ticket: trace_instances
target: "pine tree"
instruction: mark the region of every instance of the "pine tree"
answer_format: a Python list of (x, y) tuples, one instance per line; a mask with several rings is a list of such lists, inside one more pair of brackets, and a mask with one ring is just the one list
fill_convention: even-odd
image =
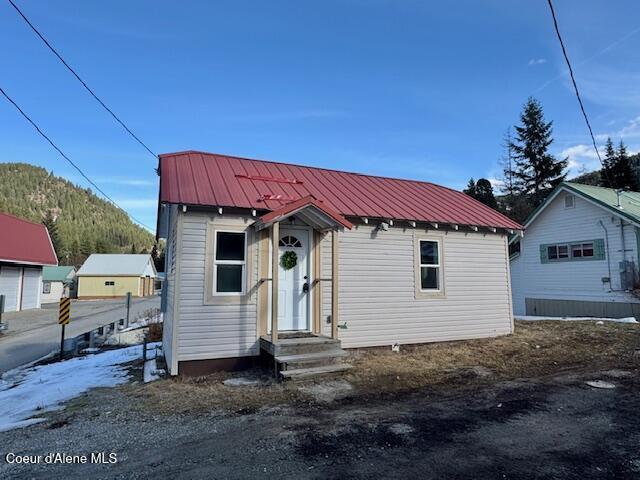
[(615, 185), (616, 184), (615, 177), (616, 152), (613, 145), (611, 138), (608, 138), (605, 144), (602, 173), (601, 178), (601, 186), (609, 188), (616, 188)]
[(520, 118), (521, 124), (514, 127), (516, 134), (510, 145), (514, 160), (513, 179), (515, 193), (526, 198), (527, 202), (531, 209), (537, 207), (551, 190), (564, 180), (569, 159), (557, 160), (549, 153), (549, 148), (553, 141), (552, 136), (552, 121), (545, 122), (542, 106), (536, 99), (530, 97), (524, 106)]
[(617, 150), (614, 146), (612, 141), (609, 137), (605, 145), (603, 164), (603, 171), (601, 177), (601, 186), (617, 189), (623, 189), (636, 191), (638, 187), (638, 183), (624, 142), (620, 141)]
[(475, 198), (476, 190), (476, 184), (473, 178), (470, 178), (469, 182), (468, 180), (467, 188), (463, 190), (463, 193), (467, 194), (467, 195), (472, 197)]
[(625, 189), (629, 190), (636, 191), (638, 186), (631, 164), (627, 150), (622, 140), (620, 140), (618, 148), (616, 152), (616, 168), (615, 168), (617, 180), (617, 188)]
[(484, 178), (480, 178), (476, 183), (475, 188), (475, 193), (474, 198), (491, 208), (497, 209), (497, 202), (493, 191), (493, 187), (489, 180)]
[(135, 243), (133, 243), (131, 247), (131, 249), (130, 253), (132, 254), (136, 254), (138, 253)]
[(50, 209), (48, 210), (42, 221), (49, 233), (49, 235), (58, 259), (62, 258), (63, 253), (62, 250), (62, 246), (58, 229), (55, 219)]

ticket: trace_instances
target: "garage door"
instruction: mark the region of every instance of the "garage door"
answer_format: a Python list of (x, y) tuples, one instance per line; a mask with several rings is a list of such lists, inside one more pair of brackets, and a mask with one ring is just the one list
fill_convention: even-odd
[(40, 290), (41, 292), (41, 269), (37, 268), (25, 268), (24, 271), (23, 290), (22, 295), (22, 309), (28, 309), (39, 308)]
[(5, 295), (5, 311), (17, 311), (21, 284), (21, 268), (2, 266), (0, 269), (0, 295)]

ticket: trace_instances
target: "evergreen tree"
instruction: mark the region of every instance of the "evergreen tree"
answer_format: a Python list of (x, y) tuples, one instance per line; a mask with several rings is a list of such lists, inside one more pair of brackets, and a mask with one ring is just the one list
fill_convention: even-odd
[(638, 188), (638, 182), (631, 163), (631, 159), (622, 140), (620, 142), (616, 150), (610, 137), (605, 144), (603, 163), (603, 169), (601, 177), (601, 186), (617, 189), (622, 189), (636, 191)]
[(62, 258), (63, 252), (62, 245), (55, 218), (50, 210), (48, 210), (42, 221), (49, 233), (49, 235), (58, 259)]
[(632, 168), (630, 159), (625, 145), (621, 139), (616, 153), (616, 168), (615, 168), (617, 180), (617, 188), (630, 190), (633, 191), (637, 191), (638, 187), (636, 178)]
[(603, 165), (601, 179), (601, 186), (609, 188), (615, 188), (615, 176), (616, 152), (612, 141), (610, 137), (606, 140), (604, 152)]
[(493, 191), (493, 187), (489, 180), (482, 178), (476, 182), (474, 198), (486, 205), (492, 208), (496, 209), (498, 205)]
[(530, 209), (537, 207), (551, 190), (564, 180), (568, 163), (568, 159), (556, 160), (549, 152), (549, 148), (553, 141), (552, 136), (552, 121), (545, 122), (542, 106), (536, 99), (530, 97), (524, 106), (520, 118), (521, 124), (514, 127), (516, 134), (510, 145), (514, 160), (513, 177), (514, 190), (518, 196), (525, 197)]
[(472, 197), (475, 198), (476, 190), (476, 184), (473, 178), (470, 178), (469, 182), (468, 180), (467, 188), (463, 190), (463, 193), (467, 194), (467, 195)]
[(136, 248), (136, 246), (134, 242), (131, 247), (131, 249), (130, 253), (133, 254), (137, 254), (138, 252)]

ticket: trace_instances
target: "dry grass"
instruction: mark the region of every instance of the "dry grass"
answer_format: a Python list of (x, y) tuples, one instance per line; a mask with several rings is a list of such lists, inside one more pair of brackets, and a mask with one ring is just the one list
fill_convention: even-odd
[[(425, 387), (454, 388), (474, 382), (491, 382), (500, 380), (544, 376), (571, 370), (636, 369), (640, 358), (636, 352), (640, 347), (640, 325), (608, 323), (601, 325), (590, 322), (517, 322), (515, 334), (497, 338), (407, 346), (402, 347), (401, 353), (393, 353), (390, 349), (360, 350), (353, 352), (349, 362), (355, 367), (344, 377), (355, 386), (354, 395), (380, 395), (414, 390)], [(261, 378), (264, 383), (255, 387), (230, 387), (222, 385), (222, 380), (239, 374), (222, 373), (196, 378), (173, 378), (143, 386), (127, 387), (147, 405), (158, 411), (170, 413), (211, 411), (217, 409), (245, 413), (265, 406), (305, 404), (311, 400), (297, 389), (298, 384), (273, 382), (268, 372), (253, 371), (240, 374)], [(469, 367), (483, 367), (493, 372), (490, 377), (479, 378), (469, 374)]]
[(577, 322), (537, 321), (533, 322), (516, 322), (515, 334), (496, 338), (428, 344), (404, 347), (401, 352), (361, 350), (356, 352), (352, 361), (355, 367), (348, 379), (361, 390), (384, 389), (394, 391), (469, 380), (465, 375), (460, 375), (466, 367), (481, 366), (490, 370), (498, 380), (545, 376), (569, 370), (581, 370), (619, 368), (636, 369), (640, 358), (635, 353), (640, 347), (640, 326), (636, 324), (621, 324), (609, 322), (599, 325), (592, 321)]

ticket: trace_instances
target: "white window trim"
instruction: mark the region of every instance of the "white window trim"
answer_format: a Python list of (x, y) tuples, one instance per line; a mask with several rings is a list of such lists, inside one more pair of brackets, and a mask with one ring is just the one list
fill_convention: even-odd
[[(415, 298), (424, 298), (445, 297), (445, 266), (446, 261), (444, 243), (443, 237), (431, 235), (422, 235), (416, 234), (414, 237), (414, 259), (415, 281)], [(421, 264), (421, 257), (420, 246), (421, 241), (428, 241), (437, 243), (438, 247), (438, 264)], [(421, 271), (422, 267), (438, 267), (438, 289), (423, 289), (421, 283)]]
[[(213, 276), (211, 284), (212, 284), (212, 288), (211, 295), (215, 297), (240, 297), (246, 295), (247, 263), (248, 252), (247, 243), (247, 231), (220, 229), (213, 228), (213, 250), (212, 254), (213, 266), (212, 272)], [(217, 260), (216, 256), (217, 252), (217, 237), (218, 233), (227, 233), (242, 234), (244, 238), (244, 260)], [(217, 271), (218, 265), (242, 265), (242, 275), (241, 282), (242, 290), (239, 292), (217, 292)]]

